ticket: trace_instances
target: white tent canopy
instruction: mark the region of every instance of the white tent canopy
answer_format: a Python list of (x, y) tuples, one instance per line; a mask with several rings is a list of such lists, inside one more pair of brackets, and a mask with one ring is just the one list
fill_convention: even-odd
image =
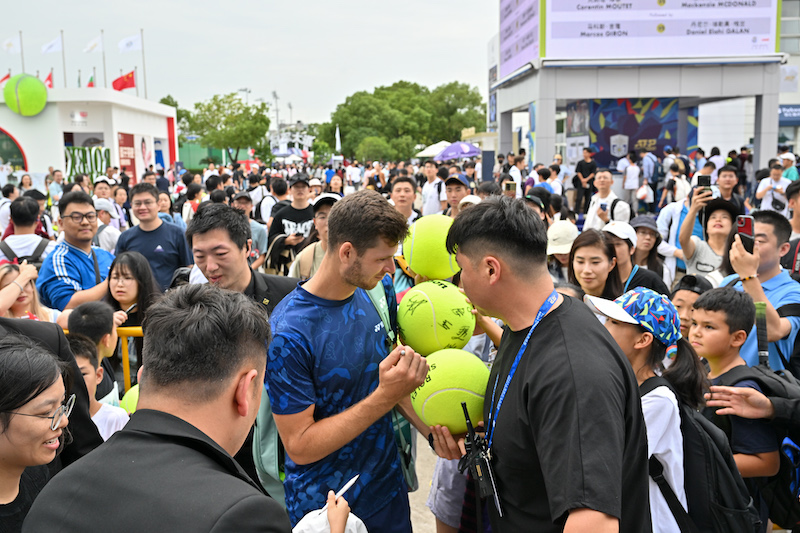
[(420, 152), (416, 154), (416, 157), (434, 157), (440, 153), (443, 150), (448, 147), (451, 143), (447, 141), (441, 141), (437, 143), (429, 146)]

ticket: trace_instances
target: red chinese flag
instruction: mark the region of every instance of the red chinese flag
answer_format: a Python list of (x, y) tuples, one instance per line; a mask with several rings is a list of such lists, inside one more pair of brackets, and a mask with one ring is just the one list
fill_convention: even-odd
[(112, 86), (114, 90), (121, 91), (128, 88), (132, 88), (136, 87), (134, 76), (134, 70), (112, 81)]
[(9, 73), (4, 76), (0, 78), (0, 87), (4, 86), (6, 82), (10, 79), (11, 75), (10, 73)]
[(53, 88), (53, 74), (54, 73), (50, 72), (44, 82), (44, 85), (48, 88)]

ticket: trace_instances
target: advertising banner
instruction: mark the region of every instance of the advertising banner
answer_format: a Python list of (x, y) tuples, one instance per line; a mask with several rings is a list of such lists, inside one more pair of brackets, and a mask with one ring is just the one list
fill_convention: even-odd
[(776, 43), (778, 0), (551, 0), (546, 3), (546, 27), (545, 54), (548, 59), (590, 59), (683, 58), (721, 56), (753, 56), (776, 53)]
[(132, 186), (138, 183), (138, 177), (135, 156), (134, 141), (134, 137), (132, 134), (118, 133), (119, 161), (120, 171), (124, 171), (129, 176), (130, 180), (129, 184)]
[(539, 0), (500, 0), (500, 78), (504, 78), (526, 64), (539, 56)]
[(148, 171), (150, 166), (155, 164), (155, 156), (153, 138), (152, 136), (134, 135), (134, 144), (136, 167), (138, 170), (139, 175), (136, 176), (136, 184), (141, 180), (143, 174)]

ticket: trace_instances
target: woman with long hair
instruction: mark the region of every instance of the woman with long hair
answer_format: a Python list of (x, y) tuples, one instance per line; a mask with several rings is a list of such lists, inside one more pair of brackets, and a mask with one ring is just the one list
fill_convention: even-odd
[(336, 194), (343, 197), (343, 182), (341, 177), (335, 174), (331, 178), (330, 182), (325, 188), (324, 192)]
[[(681, 429), (680, 404), (684, 404), (695, 410), (703, 406), (703, 394), (708, 385), (703, 365), (689, 342), (681, 336), (678, 312), (666, 296), (644, 287), (637, 287), (613, 301), (587, 296), (587, 303), (599, 313), (607, 317), (605, 325), (631, 364), (642, 394), (641, 400), (648, 440), (648, 453), (660, 462), (664, 470), (663, 474), (681, 502), (686, 507), (683, 436)], [(653, 529), (655, 533), (680, 531), (666, 500), (654, 480), (649, 477), (649, 491)]]
[(20, 180), (19, 184), (20, 194), (24, 193), (34, 188), (30, 174), (23, 174)]
[(0, 520), (4, 532), (19, 532), (34, 500), (50, 478), (48, 463), (52, 462), (68, 440), (68, 435), (65, 431), (76, 397), (69, 394), (65, 386), (65, 365), (44, 347), (24, 337), (9, 334), (0, 340)]
[[(105, 300), (116, 311), (124, 311), (127, 315), (127, 319), (121, 326), (141, 326), (148, 309), (161, 295), (158, 285), (154, 277), (148, 261), (140, 252), (128, 251), (120, 254), (116, 257), (109, 268), (108, 289)], [(133, 345), (136, 349), (129, 354), (129, 360), (136, 363), (131, 374), (135, 375), (141, 364), (141, 357), (143, 345), (143, 337), (135, 337)]]
[(622, 284), (618, 273), (615, 247), (607, 238), (605, 233), (594, 229), (589, 229), (580, 234), (574, 241), (569, 254), (568, 273), (568, 281), (581, 287), (586, 294), (611, 299), (615, 298), (622, 293)]
[(657, 249), (662, 240), (661, 234), (659, 233), (655, 219), (646, 215), (640, 215), (631, 220), (630, 225), (636, 230), (637, 240), (637, 244), (632, 259), (633, 264), (651, 271), (662, 277), (664, 282), (670, 289), (673, 281), (673, 274), (669, 269), (665, 269), (663, 259), (659, 254)]
[(51, 309), (41, 304), (35, 284), (38, 275), (36, 267), (24, 261), (20, 265), (5, 261), (0, 267), (0, 316), (11, 318), (22, 318), (48, 322), (56, 322), (60, 325), (66, 326), (66, 314), (62, 324), (60, 318), (62, 314), (57, 310)]
[(186, 229), (186, 223), (180, 214), (174, 212), (174, 205), (170, 194), (161, 190), (159, 193), (158, 205), (159, 209), (158, 217), (168, 223), (172, 223), (179, 226), (184, 232)]

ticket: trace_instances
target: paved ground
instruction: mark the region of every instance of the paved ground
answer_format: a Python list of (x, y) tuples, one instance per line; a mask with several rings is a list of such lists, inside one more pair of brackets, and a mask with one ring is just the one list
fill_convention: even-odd
[(414, 533), (435, 533), (436, 530), (434, 517), (426, 504), (430, 488), (436, 457), (430, 449), (426, 439), (417, 434), (417, 448), (416, 469), (420, 487), (417, 491), (409, 494), (410, 505), (411, 509), (411, 517)]

